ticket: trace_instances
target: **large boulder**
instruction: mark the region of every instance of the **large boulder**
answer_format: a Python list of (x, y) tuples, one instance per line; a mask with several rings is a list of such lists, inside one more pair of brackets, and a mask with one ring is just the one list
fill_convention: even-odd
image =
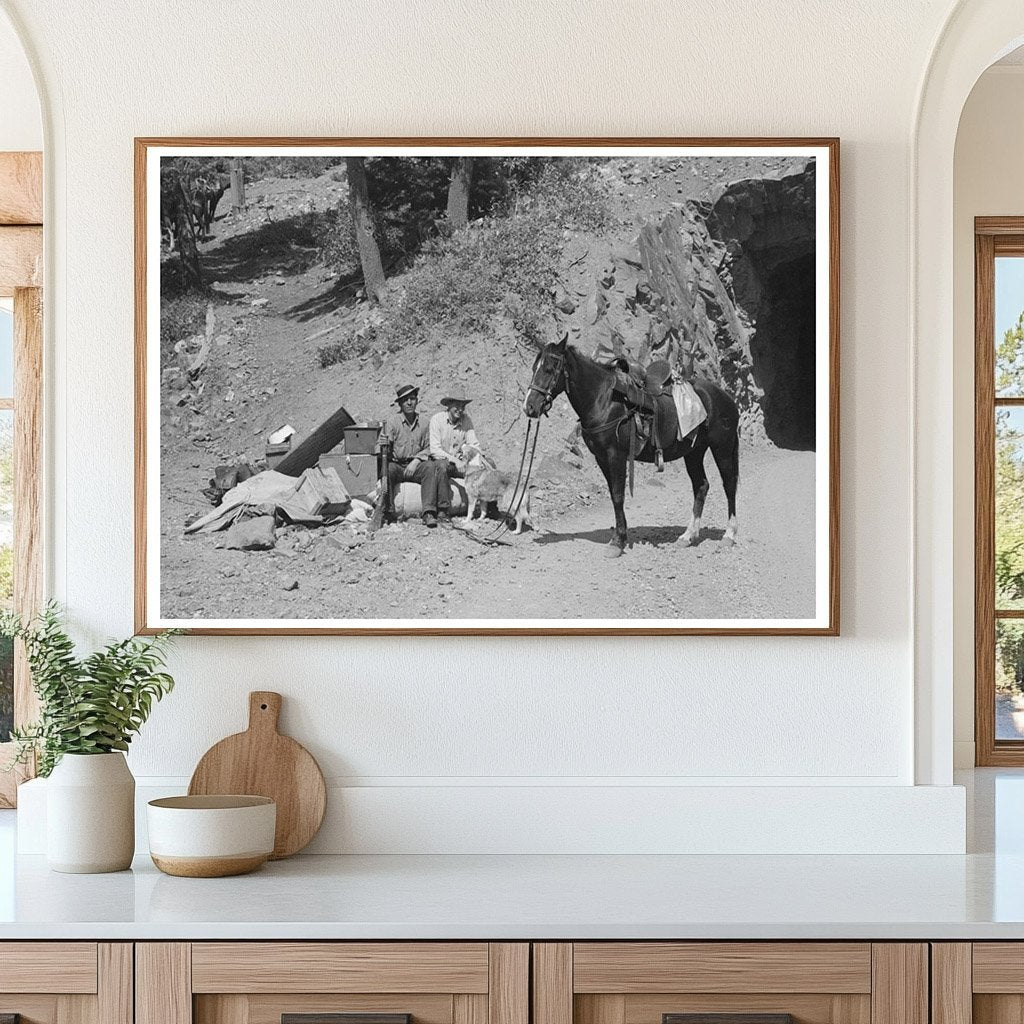
[(240, 520), (233, 525), (226, 534), (224, 546), (229, 549), (252, 550), (268, 550), (275, 547), (275, 517), (270, 515), (264, 515), (253, 518)]

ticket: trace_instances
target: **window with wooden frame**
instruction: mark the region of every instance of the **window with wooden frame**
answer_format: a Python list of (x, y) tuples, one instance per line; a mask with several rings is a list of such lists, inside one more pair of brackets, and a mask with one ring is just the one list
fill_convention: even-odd
[[(41, 502), (42, 488), (42, 159), (40, 153), (0, 153), (0, 606), (12, 607), (25, 618), (39, 610), (42, 598)], [(5, 768), (15, 754), (9, 730), (34, 719), (37, 709), (23, 650), (0, 642), (0, 769)], [(15, 805), (17, 785), (28, 771), (7, 772), (0, 770), (0, 807)]]

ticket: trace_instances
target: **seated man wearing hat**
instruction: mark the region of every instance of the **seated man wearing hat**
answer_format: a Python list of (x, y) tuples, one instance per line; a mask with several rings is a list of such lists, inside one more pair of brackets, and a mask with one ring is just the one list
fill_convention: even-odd
[(430, 459), (429, 425), (425, 418), (421, 418), (417, 410), (419, 389), (407, 383), (397, 389), (396, 403), (401, 411), (401, 415), (389, 417), (384, 425), (383, 434), (391, 444), (391, 454), (388, 468), (389, 484), (393, 493), (404, 480), (420, 484), (423, 521), (430, 527), (436, 526), (440, 498), (442, 507), (450, 508), (451, 500), (446, 467)]
[(451, 499), (451, 488), (448, 477), (461, 477), (465, 475), (466, 463), (462, 456), (464, 444), (479, 448), (472, 420), (464, 410), (471, 400), (458, 392), (453, 395), (442, 398), (441, 402), (446, 411), (433, 414), (429, 424), (429, 457), (435, 464), (445, 468), (438, 486), (438, 514), (443, 518), (450, 517)]

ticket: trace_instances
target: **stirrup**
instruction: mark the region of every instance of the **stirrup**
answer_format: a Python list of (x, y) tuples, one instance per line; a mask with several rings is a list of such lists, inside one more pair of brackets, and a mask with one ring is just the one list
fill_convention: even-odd
[(656, 448), (655, 453), (655, 458), (656, 472), (660, 473), (664, 472), (664, 465), (663, 452), (661, 448)]

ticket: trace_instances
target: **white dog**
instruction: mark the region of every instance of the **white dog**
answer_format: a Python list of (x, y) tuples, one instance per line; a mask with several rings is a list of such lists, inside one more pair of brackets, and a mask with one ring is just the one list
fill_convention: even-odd
[(481, 508), (480, 522), (485, 517), (487, 502), (495, 501), (503, 514), (508, 510), (514, 510), (515, 526), (514, 534), (520, 534), (524, 525), (534, 526), (531, 516), (529, 488), (523, 493), (523, 480), (517, 488), (515, 477), (498, 470), (494, 463), (475, 446), (464, 444), (462, 454), (466, 462), (465, 482), (468, 504), (464, 527), (472, 529), (478, 504)]

